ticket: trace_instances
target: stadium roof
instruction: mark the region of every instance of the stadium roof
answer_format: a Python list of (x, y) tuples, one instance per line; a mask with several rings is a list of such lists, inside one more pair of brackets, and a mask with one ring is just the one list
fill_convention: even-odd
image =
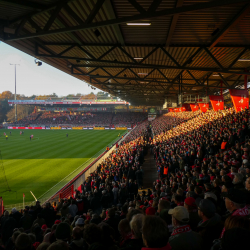
[[(89, 83), (94, 86), (135, 104), (159, 105), (163, 104), (165, 97), (177, 95), (181, 91), (187, 94), (194, 93), (201, 94), (217, 92), (219, 88), (228, 89), (243, 84), (245, 74), (249, 75), (250, 61), (244, 61), (238, 59), (250, 59), (250, 4), (248, 0), (97, 0), (0, 0), (0, 39), (8, 44), (17, 48), (63, 71)], [(132, 23), (141, 25), (130, 25)]]

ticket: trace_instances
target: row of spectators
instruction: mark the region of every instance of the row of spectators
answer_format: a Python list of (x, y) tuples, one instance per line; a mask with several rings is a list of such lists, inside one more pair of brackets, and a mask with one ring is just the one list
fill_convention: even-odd
[(74, 115), (67, 113), (55, 112), (45, 112), (41, 113), (33, 113), (23, 119), (18, 121), (18, 124), (25, 124), (23, 125), (32, 124), (43, 125), (47, 126), (52, 125), (57, 125), (55, 126), (66, 124), (80, 126), (88, 126), (92, 127), (96, 126), (113, 127), (132, 127), (141, 122), (147, 118), (147, 113), (133, 112), (119, 112), (115, 113), (109, 112), (100, 112), (86, 113), (83, 115), (80, 114)]
[(137, 112), (117, 112), (113, 117), (112, 122), (110, 123), (116, 127), (132, 127), (137, 124), (147, 119), (148, 115), (147, 113)]
[[(125, 143), (119, 146), (88, 178), (82, 185), (81, 191), (76, 191), (75, 196), (53, 204), (47, 203), (42, 208), (38, 201), (35, 206), (26, 207), (24, 211), (19, 212), (14, 208), (10, 215), (7, 211), (1, 219), (1, 229), (3, 244), (6, 249), (102, 249), (157, 249), (161, 250), (210, 249), (233, 249), (246, 247), (249, 241), (250, 231), (249, 211), (250, 203), (250, 170), (249, 157), (250, 143), (248, 139), (249, 131), (249, 111), (245, 110), (236, 114), (232, 108), (219, 112), (209, 111), (204, 114), (198, 112), (194, 114), (190, 112), (172, 113), (158, 118), (151, 124), (144, 122), (137, 126), (127, 138)], [(139, 192), (143, 185), (143, 161), (150, 148), (156, 161), (155, 168), (159, 176), (150, 189)]]

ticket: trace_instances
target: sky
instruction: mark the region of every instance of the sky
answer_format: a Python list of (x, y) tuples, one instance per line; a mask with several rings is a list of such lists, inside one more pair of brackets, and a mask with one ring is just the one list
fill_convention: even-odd
[(47, 95), (55, 93), (59, 96), (65, 96), (69, 94), (75, 94), (79, 93), (84, 94), (88, 94), (91, 92), (97, 93), (99, 90), (98, 89), (94, 90), (89, 87), (88, 88), (88, 84), (47, 64), (43, 62), (41, 67), (36, 66), (35, 61), (34, 63), (35, 58), (21, 51), (2, 42), (0, 42), (0, 94), (4, 91), (11, 91), (13, 94), (15, 91), (15, 81), (14, 66), (9, 63), (16, 63), (21, 65), (16, 67), (16, 82), (17, 94), (24, 94), (25, 96), (40, 95)]

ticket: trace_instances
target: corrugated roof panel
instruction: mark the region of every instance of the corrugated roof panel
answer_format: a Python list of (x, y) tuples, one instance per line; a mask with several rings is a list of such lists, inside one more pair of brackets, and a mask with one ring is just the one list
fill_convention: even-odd
[(220, 62), (221, 62), (222, 66), (226, 68), (227, 67), (231, 64), (234, 60), (244, 49), (245, 48), (223, 48), (217, 47), (210, 50), (216, 59)]
[(248, 13), (240, 22), (229, 30), (229, 31), (220, 42), (222, 44), (250, 44), (250, 13)]
[(23, 16), (31, 12), (32, 10), (33, 9), (22, 6), (14, 5), (9, 5), (8, 2), (0, 2), (0, 16), (2, 20), (12, 20)]
[(205, 50), (202, 51), (194, 58), (192, 62), (189, 66), (192, 67), (207, 67), (218, 68), (218, 66), (215, 61), (211, 58)]
[[(218, 27), (221, 31), (229, 22), (240, 10), (242, 8), (242, 4), (240, 5), (231, 5), (209, 9), (202, 10), (196, 11), (189, 13), (180, 14), (177, 23), (176, 28), (173, 34), (171, 41), (174, 44), (194, 44), (198, 42), (202, 44), (203, 43), (210, 43), (213, 38), (212, 34)], [(185, 4), (187, 3), (185, 0)]]

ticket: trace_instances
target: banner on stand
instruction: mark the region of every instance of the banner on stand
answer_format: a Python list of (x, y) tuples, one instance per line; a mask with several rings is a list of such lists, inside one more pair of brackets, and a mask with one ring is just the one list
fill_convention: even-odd
[(214, 111), (223, 110), (224, 110), (224, 100), (223, 96), (219, 95), (209, 95), (209, 98), (210, 100)]
[(192, 112), (198, 111), (199, 109), (199, 105), (197, 104), (190, 104), (190, 105)]
[(229, 90), (234, 107), (237, 113), (238, 112), (244, 110), (245, 108), (249, 109), (249, 94), (247, 90), (229, 89), (231, 90)]
[(185, 103), (181, 106), (185, 108), (185, 111), (191, 111), (191, 109), (190, 104), (186, 103)]
[(209, 104), (207, 103), (199, 103), (200, 110), (204, 113), (208, 111), (207, 110), (209, 109)]

